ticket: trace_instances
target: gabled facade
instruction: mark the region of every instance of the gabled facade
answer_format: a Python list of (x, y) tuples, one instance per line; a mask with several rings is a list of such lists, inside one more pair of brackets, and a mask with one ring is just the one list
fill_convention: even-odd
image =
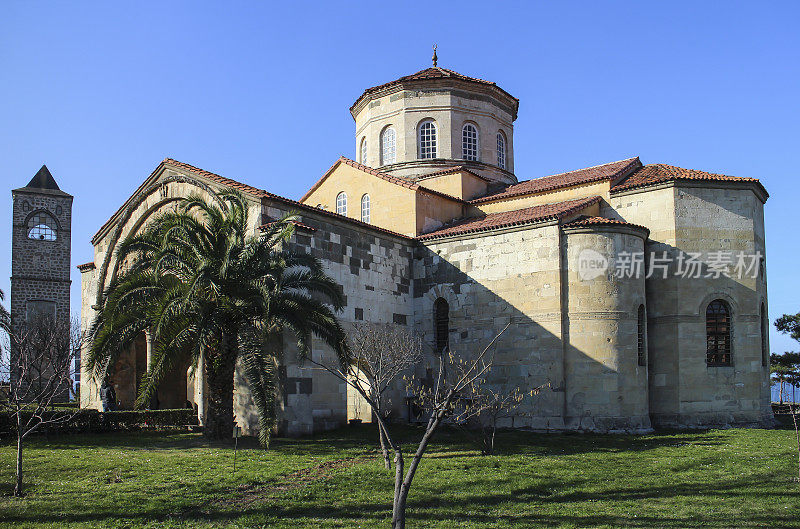
[[(297, 202), (171, 159), (164, 160), (137, 191), (94, 237), (95, 260), (80, 267), (83, 273), (83, 322), (91, 322), (102, 290), (115, 272), (114, 249), (126, 235), (140, 229), (156, 211), (193, 191), (211, 195), (224, 186), (243, 190), (251, 204), (253, 230), (291, 210), (301, 216), (290, 247), (319, 257), (348, 300), (340, 319), (347, 325), (362, 321), (402, 326), (420, 334), (430, 349), (414, 375), (424, 378), (440, 344), (461, 355), (473, 355), (510, 323), (498, 344), (492, 383), (501, 388), (547, 388), (506, 425), (547, 430), (646, 431), (655, 425), (679, 427), (770, 424), (766, 327), (766, 293), (763, 207), (768, 195), (759, 181), (641, 162), (637, 157), (520, 182), (514, 173), (513, 126), (520, 102), (492, 83), (436, 67), (366, 90), (351, 109), (356, 125), (356, 160), (341, 157)], [(371, 419), (355, 395), (330, 375), (297, 362), (289, 339), (281, 372), (281, 429), (288, 434), (302, 434), (343, 424), (349, 418)], [(147, 361), (147, 338), (143, 337), (117, 366), (117, 392), (129, 406)], [(187, 399), (203, 411), (203, 381), (190, 379), (183, 368), (163, 390), (162, 403)], [(249, 431), (257, 425), (244, 375), (237, 376), (236, 419)], [(758, 258), (755, 276), (721, 274), (719, 256)], [(395, 387), (392, 398), (394, 418), (413, 421), (403, 388)], [(82, 406), (97, 406), (96, 385), (83, 383)], [(446, 328), (435, 325), (435, 311), (446, 311)], [(313, 354), (322, 358), (330, 352), (318, 343)], [(691, 262), (697, 276), (679, 274)]]

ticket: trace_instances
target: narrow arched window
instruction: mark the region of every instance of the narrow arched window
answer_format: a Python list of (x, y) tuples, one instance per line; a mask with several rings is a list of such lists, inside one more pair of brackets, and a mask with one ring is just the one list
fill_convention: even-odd
[(437, 157), (437, 131), (435, 123), (431, 120), (426, 120), (420, 123), (418, 133), (419, 159), (433, 159)]
[(766, 311), (765, 304), (761, 302), (760, 311), (761, 339), (762, 367), (766, 367), (769, 363), (768, 340), (768, 321)]
[(502, 169), (506, 169), (506, 139), (504, 134), (501, 130), (497, 134), (497, 165)]
[(637, 360), (639, 366), (647, 366), (647, 356), (646, 317), (644, 305), (640, 305), (637, 312)]
[(396, 134), (394, 128), (388, 127), (383, 130), (381, 137), (381, 165), (387, 165), (395, 163), (396, 159)]
[(449, 305), (446, 300), (442, 298), (438, 298), (434, 304), (435, 345), (435, 353), (440, 354), (449, 348)]
[(55, 241), (57, 238), (57, 233), (58, 229), (55, 221), (51, 216), (44, 212), (37, 212), (31, 216), (27, 223), (28, 237), (30, 239), (38, 240)]
[(478, 132), (476, 126), (470, 123), (466, 123), (462, 129), (462, 159), (469, 161), (478, 161)]
[(363, 165), (367, 165), (367, 141), (366, 137), (363, 137), (360, 143), (360, 148), (359, 146), (360, 154), (360, 163)]
[(345, 192), (340, 192), (336, 198), (336, 213), (342, 215), (347, 215), (347, 196)]
[(729, 305), (723, 300), (718, 299), (711, 302), (707, 307), (706, 314), (707, 352), (706, 360), (709, 366), (727, 366), (731, 365), (731, 313)]
[(369, 194), (364, 194), (361, 199), (361, 221), (366, 223), (370, 223), (370, 198)]

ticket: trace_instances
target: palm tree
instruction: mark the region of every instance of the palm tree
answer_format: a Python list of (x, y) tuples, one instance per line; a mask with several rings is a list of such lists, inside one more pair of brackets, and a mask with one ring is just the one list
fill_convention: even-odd
[(104, 294), (101, 310), (91, 329), (92, 342), (87, 367), (99, 378), (140, 333), (150, 332), (153, 340), (152, 356), (136, 402), (136, 408), (145, 407), (160, 384), (176, 366), (205, 364), (207, 405), (204, 432), (209, 439), (231, 438), (234, 423), (233, 408), (234, 371), (240, 359), (259, 415), (260, 439), (266, 446), (274, 422), (275, 370), (285, 331), (295, 336), (301, 357), (309, 354), (312, 334), (331, 346), (343, 364), (350, 362), (344, 332), (335, 315), (345, 305), (339, 286), (325, 274), (318, 259), (282, 249), (294, 229), (292, 213), (268, 226), (261, 235), (248, 235), (249, 217), (246, 201), (239, 192), (229, 189), (219, 193), (217, 203), (195, 195), (183, 199), (176, 210), (160, 214), (140, 233), (128, 237), (119, 246), (117, 259), (125, 265)]
[[(0, 305), (0, 330), (4, 331), (10, 334), (11, 330), (11, 320), (10, 315), (7, 309), (2, 305)], [(0, 301), (4, 301), (5, 297), (4, 291), (0, 290)]]

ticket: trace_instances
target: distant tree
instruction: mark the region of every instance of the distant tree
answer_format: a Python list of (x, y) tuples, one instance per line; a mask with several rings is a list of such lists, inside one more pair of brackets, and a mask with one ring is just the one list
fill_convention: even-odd
[[(65, 403), (73, 393), (75, 359), (84, 340), (79, 321), (58, 322), (50, 318), (41, 317), (34, 320), (15, 324), (12, 332), (8, 332), (10, 325), (5, 325), (6, 334), (0, 364), (0, 373), (7, 381), (0, 391), (0, 408), (11, 416), (17, 440), (16, 478), (14, 489), (14, 496), (23, 496), (23, 447), (25, 439), (40, 428), (59, 423), (69, 422), (78, 412), (78, 408), (55, 408), (56, 404)], [(13, 345), (13, 354), (9, 351)], [(4, 321), (11, 321), (2, 316)]]
[(779, 403), (783, 405), (783, 399), (785, 387), (787, 383), (796, 387), (800, 381), (800, 353), (792, 352), (786, 352), (780, 355), (774, 353), (770, 355), (770, 367), (773, 382), (779, 384)]
[(376, 421), (379, 435), (379, 440), (385, 468), (389, 469), (391, 465), (385, 431), (383, 425), (388, 419), (388, 411), (391, 407), (391, 401), (387, 394), (389, 389), (422, 360), (422, 342), (419, 337), (397, 325), (375, 324), (363, 322), (354, 324), (352, 332), (349, 337), (350, 350), (352, 357), (351, 377), (364, 388), (375, 405), (375, 413), (382, 417), (383, 421)]
[(339, 285), (325, 274), (321, 262), (308, 254), (286, 250), (285, 246), (294, 229), (293, 214), (271, 223), (262, 233), (252, 234), (252, 220), (244, 195), (230, 189), (220, 192), (215, 203), (195, 194), (182, 200), (176, 210), (160, 214), (140, 232), (130, 236), (118, 247), (117, 258), (127, 266), (111, 283), (104, 296), (100, 312), (91, 329), (92, 344), (86, 367), (96, 379), (103, 378), (109, 366), (142, 332), (149, 331), (153, 338), (153, 352), (135, 406), (146, 408), (159, 384), (178, 365), (198, 366), (202, 357), (205, 370), (208, 403), (203, 434), (210, 439), (231, 439), (234, 425), (233, 396), (236, 363), (240, 360), (258, 413), (261, 443), (267, 446), (274, 421), (276, 366), (284, 331), (295, 337), (301, 357), (309, 354), (312, 335), (330, 345), (344, 364), (348, 363), (345, 336), (336, 315), (345, 302)]
[(783, 315), (775, 321), (775, 328), (782, 333), (790, 335), (794, 340), (800, 341), (800, 313), (792, 315), (788, 314)]

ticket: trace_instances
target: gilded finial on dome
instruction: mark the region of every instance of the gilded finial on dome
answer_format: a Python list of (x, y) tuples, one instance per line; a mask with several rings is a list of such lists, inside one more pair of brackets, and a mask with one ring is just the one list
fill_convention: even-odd
[(434, 44), (433, 49), (433, 54), (432, 58), (433, 66), (436, 67), (437, 67), (438, 60), (437, 51), (437, 46), (438, 45)]

